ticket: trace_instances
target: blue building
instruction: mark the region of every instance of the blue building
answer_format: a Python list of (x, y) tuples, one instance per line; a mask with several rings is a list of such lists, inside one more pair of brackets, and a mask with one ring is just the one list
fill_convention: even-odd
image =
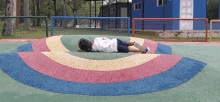
[[(206, 18), (207, 4), (207, 0), (166, 0), (165, 4), (166, 4), (165, 14), (165, 18)], [(137, 18), (163, 18), (163, 1), (165, 0), (132, 0), (132, 18), (130, 19)], [(165, 30), (205, 30), (205, 21), (184, 21), (186, 20), (180, 21), (169, 20), (165, 21)], [(158, 21), (160, 20), (154, 21), (148, 21), (144, 20), (146, 21), (135, 21), (135, 29), (138, 30), (143, 30), (141, 29), (148, 30), (163, 30), (163, 21)], [(143, 27), (142, 25), (143, 23)]]

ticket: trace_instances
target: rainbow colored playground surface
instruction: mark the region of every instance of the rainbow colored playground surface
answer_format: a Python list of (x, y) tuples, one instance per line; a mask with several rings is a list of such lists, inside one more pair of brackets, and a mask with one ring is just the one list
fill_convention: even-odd
[(146, 54), (130, 53), (115, 53), (81, 52), (76, 52), (78, 42), (81, 37), (92, 40), (100, 35), (59, 35), (36, 40), (29, 40), (30, 42), (26, 40), (17, 40), (17, 43), (11, 41), (6, 43), (0, 43), (0, 92), (0, 98), (2, 102), (20, 102), (27, 101), (38, 102), (42, 101), (59, 102), (111, 102), (142, 102), (146, 101), (151, 102), (197, 102), (220, 101), (220, 73), (219, 64), (220, 58), (220, 43), (196, 43), (156, 42), (152, 40), (132, 37), (116, 36), (105, 36), (109, 38), (118, 38), (127, 41), (137, 41), (145, 47), (150, 47), (151, 50)]

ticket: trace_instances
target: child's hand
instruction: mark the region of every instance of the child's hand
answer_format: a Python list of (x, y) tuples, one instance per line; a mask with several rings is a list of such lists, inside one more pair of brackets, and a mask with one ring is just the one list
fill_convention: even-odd
[(77, 52), (83, 52), (83, 49), (82, 51), (79, 47), (77, 50)]
[(80, 49), (77, 49), (77, 52), (80, 52)]

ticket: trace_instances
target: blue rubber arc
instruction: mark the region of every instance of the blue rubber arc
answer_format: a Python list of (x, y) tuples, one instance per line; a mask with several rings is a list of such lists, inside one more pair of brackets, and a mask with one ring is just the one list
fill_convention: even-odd
[(155, 53), (156, 54), (164, 54), (171, 55), (172, 51), (172, 48), (169, 46), (159, 43), (158, 44), (157, 49)]
[(32, 45), (33, 42), (29, 43), (28, 43), (24, 45), (20, 46), (17, 48), (17, 52), (33, 52)]
[(82, 83), (70, 82), (61, 80), (44, 75), (34, 70), (25, 64), (22, 60), (18, 55), (17, 53), (3, 53), (1, 54), (0, 55), (0, 67), (2, 71), (9, 75), (12, 78), (26, 85), (28, 85), (42, 90), (59, 93), (70, 94), (86, 95), (97, 96), (106, 96), (129, 95), (134, 95), (150, 93), (169, 89), (180, 85), (186, 82), (192, 78), (200, 72), (206, 65), (206, 63), (192, 59), (184, 57), (179, 63), (169, 70), (160, 74), (150, 77), (133, 81), (117, 83), (104, 84), (88, 83)]

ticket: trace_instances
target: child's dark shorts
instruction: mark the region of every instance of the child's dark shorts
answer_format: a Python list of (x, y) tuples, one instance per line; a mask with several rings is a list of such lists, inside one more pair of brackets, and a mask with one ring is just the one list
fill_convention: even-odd
[(123, 52), (128, 53), (129, 51), (129, 49), (127, 45), (126, 47), (126, 42), (119, 39), (117, 39), (118, 48), (118, 52)]

